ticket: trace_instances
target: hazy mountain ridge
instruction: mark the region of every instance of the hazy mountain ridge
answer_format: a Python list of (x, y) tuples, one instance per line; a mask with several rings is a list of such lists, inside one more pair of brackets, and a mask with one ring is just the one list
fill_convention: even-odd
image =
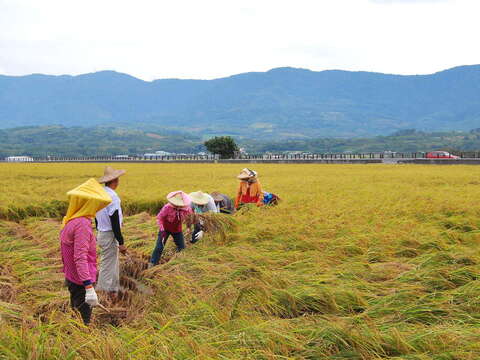
[(127, 126), (143, 128), (154, 127), (180, 130), (204, 135), (227, 134), (259, 138), (292, 138), (340, 136), (344, 137), (388, 134), (400, 129), (414, 128), (427, 131), (468, 130), (480, 126), (480, 65), (458, 67), (429, 75), (400, 75), (332, 70), (317, 72), (304, 69), (279, 68), (264, 72), (251, 72), (213, 80), (192, 80), (164, 79), (147, 82), (128, 75), (111, 71), (104, 71), (76, 76), (51, 76), (37, 74), (19, 77), (0, 76), (0, 128), (12, 127), (58, 124), (66, 126)]
[[(93, 156), (126, 154), (133, 155), (148, 153), (160, 150), (179, 153), (196, 153), (200, 151), (205, 151), (202, 140), (198, 137), (172, 132), (150, 132), (132, 129), (108, 127), (84, 127), (43, 126), (39, 127), (25, 127), (0, 130), (0, 160), (7, 156), (24, 155), (44, 157), (48, 155), (73, 157), (82, 156)], [(350, 139), (334, 138), (325, 138), (294, 140), (283, 140), (270, 141), (251, 139), (242, 139), (239, 144), (250, 153), (297, 151), (307, 151), (317, 153), (332, 153), (352, 152), (357, 153), (380, 152), (387, 150), (398, 151), (427, 151), (440, 149), (472, 151), (480, 151), (480, 129), (476, 129), (469, 132), (438, 132), (428, 133), (411, 130), (405, 130), (399, 131), (389, 136), (380, 136), (368, 138), (354, 138)]]
[(148, 132), (132, 129), (108, 127), (67, 127), (52, 125), (54, 126), (25, 127), (6, 129), (0, 129), (0, 158), (21, 154), (43, 157), (47, 155), (70, 156), (94, 156), (128, 154), (141, 154), (164, 150), (181, 153), (188, 152), (197, 152), (204, 149), (200, 138), (188, 135), (171, 132)]

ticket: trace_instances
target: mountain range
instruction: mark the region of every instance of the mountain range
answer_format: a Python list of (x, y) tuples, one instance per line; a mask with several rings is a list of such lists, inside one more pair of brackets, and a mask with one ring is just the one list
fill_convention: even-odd
[(251, 72), (213, 80), (192, 80), (170, 79), (144, 81), (128, 75), (111, 71), (105, 71), (75, 76), (55, 76), (36, 74), (25, 76), (0, 76), (0, 128), (52, 125), (90, 127), (100, 126), (129, 127), (145, 131), (156, 130), (186, 133), (205, 138), (214, 135), (233, 135), (241, 139), (249, 138), (270, 140), (328, 137), (360, 137), (390, 134), (403, 129), (430, 131), (468, 130), (480, 127), (480, 65), (458, 67), (428, 75), (400, 75), (332, 70), (318, 72), (294, 68), (278, 68), (265, 72)]
[[(83, 156), (141, 155), (161, 150), (177, 153), (196, 153), (206, 151), (200, 137), (170, 133), (147, 132), (133, 129), (108, 127), (73, 127), (51, 126), (38, 126), (0, 129), (0, 161), (7, 156), (17, 156), (22, 155), (39, 157), (54, 156), (76, 157)], [(247, 138), (240, 140), (240, 145), (250, 154), (255, 154), (268, 152), (279, 153), (289, 151), (296, 151), (318, 153), (342, 153), (346, 152), (361, 153), (390, 151), (407, 152), (424, 152), (434, 150), (463, 151), (480, 151), (480, 128), (465, 132), (454, 131), (450, 132), (433, 132), (429, 133), (413, 130), (401, 130), (387, 136), (379, 136), (368, 138), (353, 138), (349, 139), (339, 138), (285, 139), (273, 141), (262, 139), (256, 140)]]

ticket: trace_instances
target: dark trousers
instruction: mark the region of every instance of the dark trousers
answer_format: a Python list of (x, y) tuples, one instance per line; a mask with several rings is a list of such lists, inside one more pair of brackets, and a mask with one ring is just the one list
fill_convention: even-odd
[(177, 247), (177, 251), (181, 251), (185, 248), (185, 244), (183, 232), (173, 233), (166, 231), (160, 231), (158, 234), (156, 245), (151, 257), (151, 263), (157, 265), (163, 252), (165, 244), (169, 236), (172, 236)]
[(201, 231), (203, 229), (200, 223), (196, 223), (194, 226), (194, 231), (192, 233), (191, 243), (196, 243), (198, 241), (195, 237), (197, 233)]
[(88, 325), (90, 322), (92, 312), (92, 308), (85, 302), (85, 296), (86, 292), (84, 286), (76, 284), (66, 279), (66, 285), (70, 293), (71, 307), (76, 310), (80, 313), (82, 318), (85, 325)]

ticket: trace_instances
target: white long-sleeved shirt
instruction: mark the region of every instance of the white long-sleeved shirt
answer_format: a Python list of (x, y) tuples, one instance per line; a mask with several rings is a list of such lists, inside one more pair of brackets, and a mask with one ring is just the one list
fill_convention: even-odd
[(115, 191), (107, 186), (105, 186), (105, 189), (112, 199), (112, 202), (106, 207), (99, 211), (96, 215), (97, 223), (97, 227), (98, 231), (112, 231), (112, 226), (111, 222), (110, 217), (114, 212), (118, 210), (120, 226), (122, 226), (123, 221), (123, 217), (121, 205), (121, 201), (119, 197)]

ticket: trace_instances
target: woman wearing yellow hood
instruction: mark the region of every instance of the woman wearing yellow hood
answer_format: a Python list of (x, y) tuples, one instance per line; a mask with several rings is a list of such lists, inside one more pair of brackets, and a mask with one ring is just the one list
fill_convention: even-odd
[(98, 298), (93, 286), (96, 280), (97, 271), (96, 260), (96, 239), (92, 230), (92, 220), (98, 211), (110, 204), (112, 200), (106, 191), (96, 180), (92, 178), (67, 193), (69, 200), (69, 204), (66, 215), (63, 219), (60, 235), (61, 252), (66, 283), (70, 293), (71, 307), (79, 311), (85, 324), (89, 324), (93, 307), (98, 305)]

